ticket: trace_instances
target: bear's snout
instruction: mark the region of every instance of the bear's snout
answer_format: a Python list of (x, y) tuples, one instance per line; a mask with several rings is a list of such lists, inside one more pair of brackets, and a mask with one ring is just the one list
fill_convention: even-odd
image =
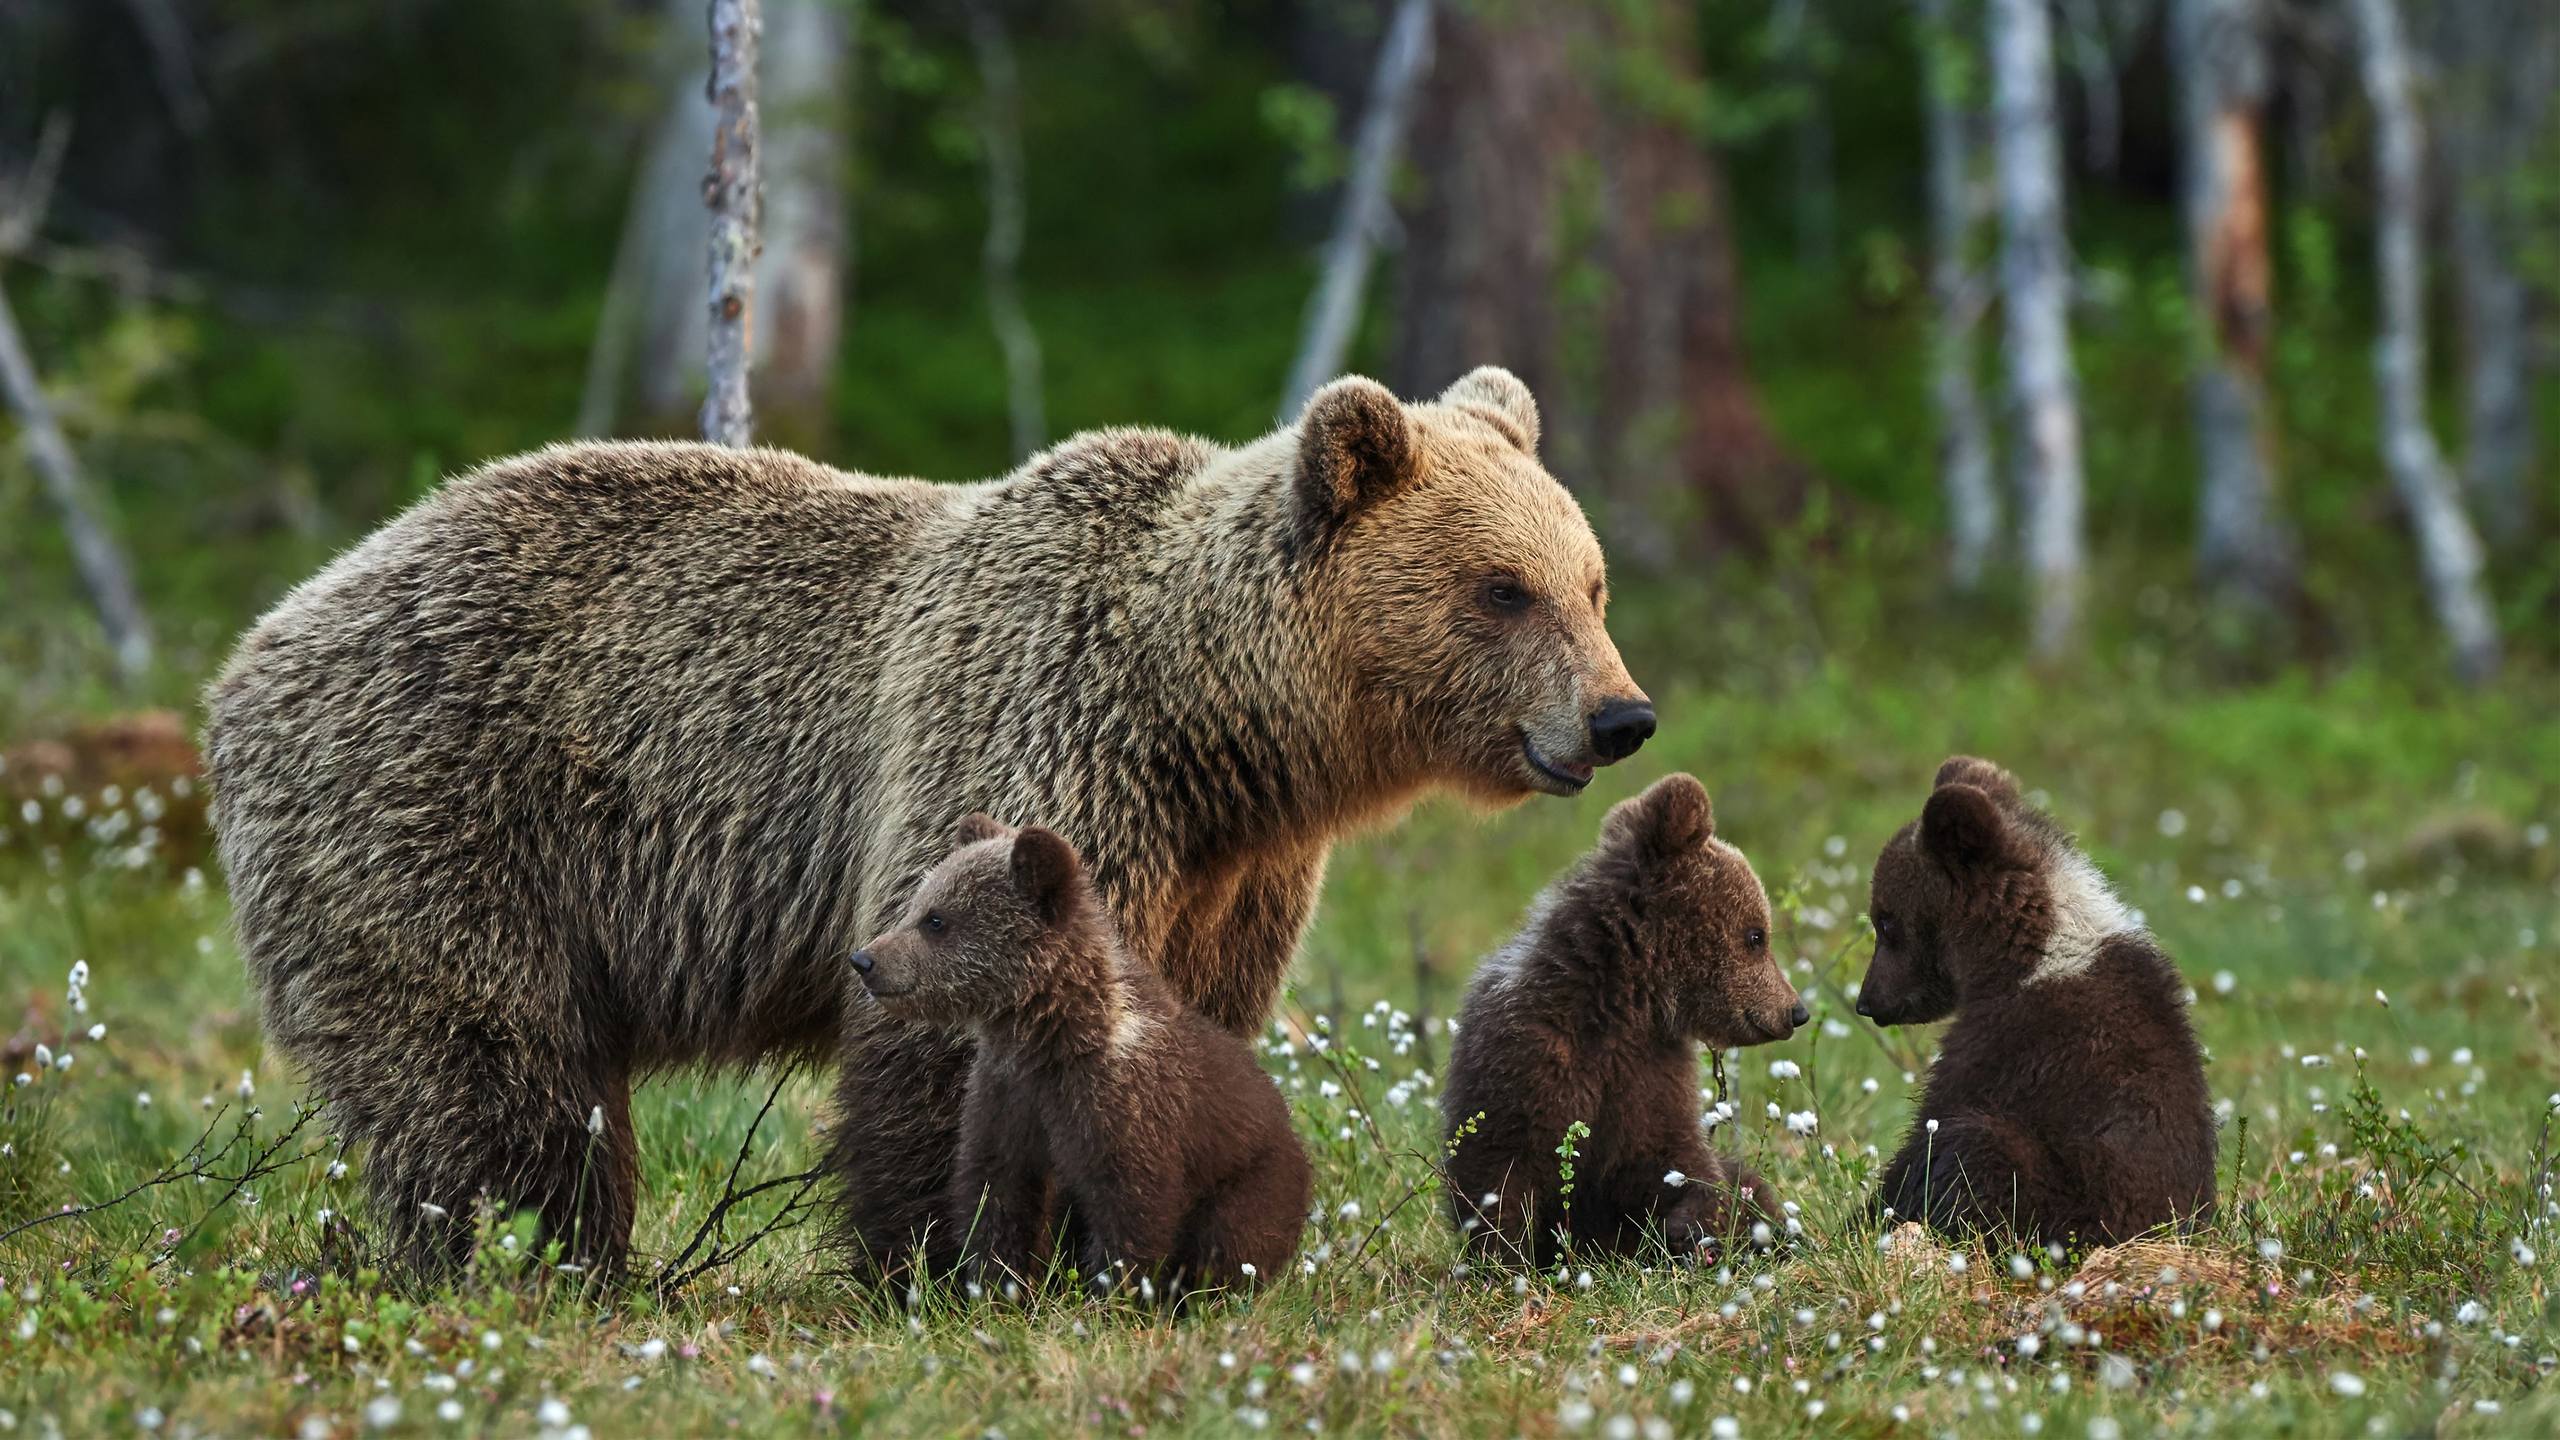
[(1799, 998), (1790, 1013), (1790, 1029), (1801, 1029), (1810, 1022), (1810, 1013), (1808, 1007)]
[(1633, 754), (1656, 730), (1656, 712), (1648, 700), (1621, 700), (1608, 702), (1591, 716), (1588, 723), (1592, 749), (1602, 763), (1614, 763)]

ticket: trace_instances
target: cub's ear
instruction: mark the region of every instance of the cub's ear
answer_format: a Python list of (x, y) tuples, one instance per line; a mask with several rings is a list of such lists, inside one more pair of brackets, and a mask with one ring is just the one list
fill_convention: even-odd
[(1654, 860), (1694, 852), (1715, 834), (1711, 800), (1704, 786), (1690, 774), (1675, 773), (1658, 781), (1642, 793), (1614, 806), (1604, 822), (1603, 838), (1611, 844), (1633, 846), (1640, 859)]
[(959, 821), (956, 832), (957, 844), (964, 846), (992, 839), (1001, 838), (1011, 833), (1011, 829), (985, 812), (970, 812)]
[(1044, 925), (1057, 925), (1073, 910), (1082, 882), (1082, 865), (1076, 852), (1064, 838), (1042, 826), (1029, 826), (1016, 833), (1009, 865), (1012, 883)]
[(1310, 398), (1299, 421), (1299, 486), (1310, 511), (1327, 523), (1338, 522), (1403, 487), (1412, 477), (1416, 463), (1411, 425), (1401, 402), (1381, 384), (1359, 377), (1343, 377), (1323, 387)]
[(1448, 387), (1439, 398), (1442, 404), (1470, 410), (1503, 432), (1516, 448), (1535, 458), (1540, 437), (1540, 418), (1535, 399), (1526, 384), (1505, 368), (1487, 365), (1475, 369)]
[(2020, 798), (2021, 790), (2014, 776), (1993, 762), (1973, 756), (1955, 756), (1942, 763), (1933, 783), (1933, 789), (1956, 784), (1970, 785), (2001, 801), (2014, 802)]
[(2003, 859), (2009, 851), (2008, 824), (1996, 801), (1980, 787), (1960, 782), (1939, 787), (1924, 805), (1919, 837), (1923, 849), (1944, 863), (1963, 866), (1987, 865)]

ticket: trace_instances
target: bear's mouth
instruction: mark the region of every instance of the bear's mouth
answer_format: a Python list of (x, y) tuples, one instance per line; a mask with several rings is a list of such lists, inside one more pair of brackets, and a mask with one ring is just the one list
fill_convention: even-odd
[(1553, 761), (1544, 754), (1524, 728), (1520, 733), (1522, 754), (1534, 775), (1550, 783), (1538, 786), (1550, 793), (1566, 796), (1578, 794), (1592, 781), (1595, 767), (1585, 763)]
[(911, 979), (904, 985), (894, 987), (888, 986), (876, 972), (863, 977), (864, 988), (876, 1000), (891, 1000), (903, 998), (912, 994), (916, 988), (916, 982)]

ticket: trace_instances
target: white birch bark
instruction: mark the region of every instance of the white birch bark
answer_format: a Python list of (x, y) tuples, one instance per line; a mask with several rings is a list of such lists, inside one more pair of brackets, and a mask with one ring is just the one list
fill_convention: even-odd
[(23, 445), (62, 518), (77, 570), (91, 597), (121, 673), (130, 681), (149, 669), (153, 648), (150, 627), (123, 551), (97, 513), (73, 453), (54, 416), (4, 294), (0, 296), (0, 394), (18, 420)]
[(2076, 646), (2084, 575), (2082, 439), (2069, 337), (2070, 257), (2064, 217), (2051, 28), (2045, 0), (1992, 0), (1987, 9), (1993, 77), (1995, 151), (2002, 216), (2001, 271), (2010, 395), (2019, 437), (2015, 452), (2025, 510), (2022, 548), (2034, 595), (2033, 649), (2040, 658), (2055, 659)]
[(1997, 542), (2001, 520), (1990, 431), (1976, 376), (1975, 329), (1984, 308), (1971, 263), (1981, 210), (1976, 198), (1977, 104), (1971, 98), (1975, 68), (1966, 63), (1969, 52), (1952, 19), (1953, 0), (1916, 0), (1925, 105), (1932, 240), (1931, 283), (1936, 312), (1932, 351), (1933, 394), (1940, 421), (1940, 459), (1951, 529), (1950, 579), (1960, 590), (1971, 591), (1981, 584)]
[(2198, 570), (2217, 597), (2270, 606), (2293, 588), (2293, 544), (2276, 506), (2277, 472), (2266, 375), (2273, 319), (2267, 200), (2263, 168), (2263, 118), (2269, 86), (2263, 0), (2173, 0), (2171, 49), (2180, 84), (2190, 296), (2197, 332), (2192, 398), (2200, 454)]
[(2424, 146), (2411, 88), (2409, 49), (2394, 0), (2350, 0), (2361, 46), (2364, 88), (2374, 113), (2377, 273), (2382, 308), (2375, 357), (2385, 460), (2417, 542), (2421, 568), (2433, 609), (2453, 649), (2457, 673), (2475, 682), (2494, 673), (2499, 661), (2499, 638), (2483, 585), (2481, 545), (2463, 509), (2426, 414), (2424, 203)]
[(990, 316), (1006, 367), (1009, 420), (1015, 461), (1027, 459), (1045, 443), (1046, 425), (1041, 353), (1037, 335), (1022, 304), (1019, 277), (1026, 219), (1019, 107), (1020, 89), (1018, 70), (1007, 30), (992, 0), (969, 0), (969, 27), (981, 77), (981, 130), (986, 170), (988, 221), (983, 250), (983, 271)]
[(1279, 412), (1281, 423), (1293, 422), (1314, 390), (1343, 372), (1358, 325), (1374, 251), (1391, 224), (1390, 181), (1402, 149), (1414, 102), (1431, 62), (1432, 0), (1400, 0), (1376, 61), (1349, 172), (1344, 181), (1334, 228), (1326, 246), (1319, 284), (1309, 303), (1298, 350), (1287, 377)]
[(1772, 47), (1790, 84), (1797, 90), (1801, 106), (1793, 124), (1793, 196), (1799, 261), (1817, 267), (1829, 266), (1836, 252), (1837, 209), (1833, 170), (1833, 132), (1822, 84), (1822, 21), (1814, 12), (1815, 0), (1778, 0), (1770, 19)]
[(707, 393), (700, 417), (705, 438), (724, 445), (743, 446), (752, 443), (753, 419), (749, 388), (757, 259), (760, 255), (761, 187), (757, 95), (760, 61), (761, 24), (759, 0), (710, 0), (711, 94), (717, 114), (705, 193), (712, 219), (706, 271), (708, 296)]

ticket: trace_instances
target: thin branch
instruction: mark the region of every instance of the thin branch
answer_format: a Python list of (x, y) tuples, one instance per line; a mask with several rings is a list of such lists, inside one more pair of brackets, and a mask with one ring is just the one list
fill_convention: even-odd
[[(734, 1262), (766, 1238), (805, 1217), (809, 1192), (826, 1173), (823, 1166), (765, 1180), (740, 1190), (738, 1181), (760, 1128), (777, 1103), (781, 1090), (791, 1077), (787, 1071), (778, 1075), (741, 1142), (717, 1199), (684, 1246), (651, 1283), (660, 1296), (671, 1295), (705, 1274)], [(725, 1220), (742, 1203), (783, 1186), (797, 1186), (791, 1197), (755, 1231), (733, 1245), (724, 1242)]]

